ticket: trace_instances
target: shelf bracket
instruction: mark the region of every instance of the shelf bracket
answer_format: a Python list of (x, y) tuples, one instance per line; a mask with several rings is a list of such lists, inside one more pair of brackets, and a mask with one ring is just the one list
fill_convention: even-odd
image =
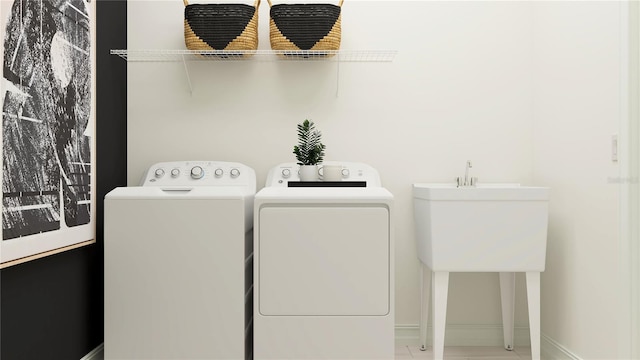
[(184, 55), (181, 56), (185, 71), (188, 84), (190, 92), (190, 95), (193, 95), (193, 90), (188, 68)]

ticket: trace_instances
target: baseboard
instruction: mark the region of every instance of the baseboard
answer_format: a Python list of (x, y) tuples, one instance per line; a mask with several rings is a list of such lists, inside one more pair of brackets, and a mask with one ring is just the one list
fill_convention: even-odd
[(583, 360), (581, 358), (554, 340), (543, 333), (541, 335), (541, 358), (545, 360)]
[[(447, 325), (445, 341), (445, 346), (503, 346), (503, 339), (502, 326), (496, 325)], [(541, 336), (541, 358), (545, 360), (584, 360), (579, 357), (554, 340), (543, 333)], [(408, 324), (410, 325), (396, 325), (395, 330), (395, 340), (396, 346), (409, 345), (420, 345), (419, 332), (419, 325)], [(529, 329), (525, 327), (516, 327), (514, 330), (515, 346), (530, 346)], [(79, 360), (104, 360), (104, 345), (101, 344)], [(429, 326), (428, 331), (428, 341), (427, 345), (431, 346), (431, 330)]]
[[(446, 329), (445, 346), (504, 346), (503, 337), (503, 327), (500, 325), (447, 325)], [(395, 341), (396, 345), (420, 345), (420, 337), (419, 325), (413, 324), (395, 325)], [(530, 346), (529, 327), (516, 327), (514, 330), (514, 346)], [(427, 330), (427, 345), (431, 346), (431, 327), (429, 326)]]
[(86, 355), (79, 360), (103, 360), (104, 358), (104, 344), (100, 344), (99, 346), (94, 349)]

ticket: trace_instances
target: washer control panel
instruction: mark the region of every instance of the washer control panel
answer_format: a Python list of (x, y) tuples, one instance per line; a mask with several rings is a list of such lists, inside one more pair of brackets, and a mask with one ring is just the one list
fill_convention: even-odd
[(177, 162), (163, 162), (152, 165), (146, 173), (142, 181), (141, 186), (242, 186), (255, 184), (256, 178), (254, 170), (244, 164), (232, 162), (210, 161), (179, 161)]
[[(338, 165), (342, 167), (341, 173), (342, 177), (341, 181), (365, 181), (367, 187), (382, 187), (379, 174), (374, 168), (366, 164), (355, 162), (326, 161), (321, 164), (317, 165), (318, 169), (318, 177), (317, 181), (323, 181), (323, 165)], [(282, 163), (270, 170), (268, 174), (265, 186), (269, 187), (273, 186), (288, 187), (288, 182), (300, 182), (299, 172), (300, 166), (295, 163)]]

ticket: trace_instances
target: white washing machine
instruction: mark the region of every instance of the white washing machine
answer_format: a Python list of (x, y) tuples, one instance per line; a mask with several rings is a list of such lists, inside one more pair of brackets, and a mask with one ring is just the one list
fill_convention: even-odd
[(341, 162), (343, 179), (337, 182), (299, 182), (298, 165), (291, 163), (278, 165), (269, 172), (266, 186), (256, 194), (254, 216), (254, 290), (254, 356), (255, 360), (272, 359), (394, 359), (394, 254), (392, 212), (393, 195), (382, 186), (376, 170), (366, 164)]
[(251, 359), (253, 301), (252, 296), (253, 204), (256, 188), (256, 179), (254, 170), (240, 163), (209, 161), (155, 163), (147, 172), (141, 186), (116, 188), (105, 196), (104, 254), (105, 272), (105, 318), (104, 347), (105, 359)]

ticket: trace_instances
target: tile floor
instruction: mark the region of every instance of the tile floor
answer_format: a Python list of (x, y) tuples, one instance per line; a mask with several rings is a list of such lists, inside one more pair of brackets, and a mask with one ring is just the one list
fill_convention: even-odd
[[(530, 347), (518, 347), (512, 351), (506, 351), (503, 347), (481, 346), (459, 346), (455, 347), (445, 347), (444, 355), (445, 360), (531, 360)], [(430, 347), (425, 351), (420, 351), (419, 346), (415, 345), (407, 346), (396, 346), (395, 355), (395, 360), (414, 359), (433, 359), (433, 355)]]

